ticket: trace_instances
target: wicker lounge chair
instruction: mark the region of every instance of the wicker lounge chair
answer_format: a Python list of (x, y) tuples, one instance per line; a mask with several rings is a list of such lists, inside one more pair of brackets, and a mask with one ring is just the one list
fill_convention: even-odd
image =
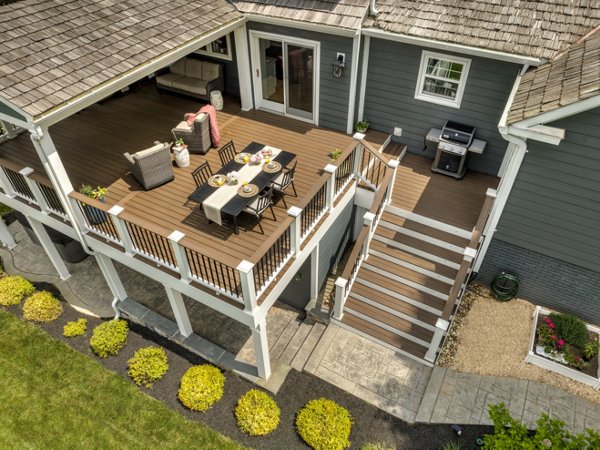
[(184, 121), (180, 122), (176, 127), (171, 130), (175, 140), (182, 139), (187, 146), (190, 153), (206, 154), (211, 149), (211, 141), (209, 125), (209, 116), (203, 113), (196, 116), (192, 125), (188, 125), (187, 119), (188, 115), (184, 115)]
[(132, 155), (125, 153), (124, 155), (130, 163), (130, 170), (132, 175), (138, 180), (146, 191), (166, 183), (174, 179), (173, 166), (171, 159), (169, 143), (158, 143), (155, 145), (145, 150), (140, 151)]

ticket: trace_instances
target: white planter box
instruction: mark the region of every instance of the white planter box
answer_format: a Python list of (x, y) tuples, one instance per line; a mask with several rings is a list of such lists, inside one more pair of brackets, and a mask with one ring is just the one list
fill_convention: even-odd
[[(540, 306), (536, 306), (533, 316), (533, 323), (528, 354), (525, 359), (525, 362), (530, 363), (548, 370), (555, 372), (572, 379), (590, 386), (596, 389), (600, 389), (600, 366), (599, 373), (594, 377), (579, 371), (563, 365), (558, 362), (560, 359), (546, 354), (541, 346), (535, 346), (536, 331), (539, 315), (547, 315), (553, 312)], [(590, 332), (600, 334), (600, 328), (596, 327), (592, 325), (586, 324), (586, 326)], [(554, 360), (546, 359), (548, 358), (555, 359)]]

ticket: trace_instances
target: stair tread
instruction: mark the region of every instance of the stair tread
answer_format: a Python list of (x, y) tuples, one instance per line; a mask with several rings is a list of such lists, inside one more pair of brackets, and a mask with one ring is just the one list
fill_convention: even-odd
[(372, 301), (378, 303), (398, 312), (408, 315), (428, 324), (435, 325), (439, 315), (423, 309), (401, 300), (390, 296), (382, 292), (370, 288), (360, 283), (354, 283), (350, 293), (350, 297), (354, 294), (367, 298)]
[[(402, 295), (436, 309), (442, 311), (445, 305), (445, 301), (426, 293), (394, 280), (391, 280), (383, 275), (375, 272), (365, 267), (361, 267), (357, 275), (357, 281), (363, 280), (368, 281), (394, 292)], [(356, 281), (353, 287), (356, 286)]]
[(302, 371), (309, 358), (318, 342), (326, 327), (320, 323), (315, 323), (303, 342), (298, 351), (296, 355), (293, 359), (291, 363), (291, 367), (299, 371)]
[(464, 238), (433, 227), (399, 216), (388, 211), (384, 211), (382, 215), (381, 220), (388, 222), (393, 224), (428, 236), (461, 247), (466, 247), (470, 240)]
[(409, 263), (424, 269), (449, 278), (455, 278), (458, 272), (458, 270), (452, 268), (435, 262), (402, 250), (391, 246), (372, 238), (371, 243), (371, 249), (377, 250), (389, 256)]
[(419, 325), (380, 309), (354, 297), (349, 296), (345, 303), (345, 307), (385, 324), (395, 329), (422, 340), (429, 343), (433, 337), (433, 332)]
[(370, 254), (367, 260), (362, 263), (365, 264), (376, 267), (378, 269), (406, 279), (414, 282), (443, 294), (448, 294), (451, 288), (450, 284), (437, 280), (427, 275), (405, 267), (396, 264), (392, 262), (372, 254)]
[(346, 312), (342, 318), (342, 323), (347, 325), (388, 344), (398, 349), (411, 354), (423, 360), (427, 350), (426, 348), (411, 341), (356, 316), (349, 312)]
[(410, 236), (405, 235), (380, 225), (376, 229), (375, 233), (380, 236), (384, 237), (431, 254), (459, 264), (462, 262), (463, 255), (440, 247)]
[(292, 361), (297, 354), (305, 340), (312, 328), (312, 325), (302, 322), (298, 328), (296, 332), (289, 342), (287, 346), (280, 356), (279, 360), (287, 364), (291, 364)]

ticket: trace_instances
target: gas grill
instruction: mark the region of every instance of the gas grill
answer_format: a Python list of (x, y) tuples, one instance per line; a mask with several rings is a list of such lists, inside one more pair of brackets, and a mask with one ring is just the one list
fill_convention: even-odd
[(444, 126), (440, 136), (435, 159), (431, 169), (433, 171), (454, 177), (459, 179), (463, 177), (466, 169), (465, 165), (468, 149), (474, 139), (475, 127), (470, 126), (451, 121), (447, 121)]

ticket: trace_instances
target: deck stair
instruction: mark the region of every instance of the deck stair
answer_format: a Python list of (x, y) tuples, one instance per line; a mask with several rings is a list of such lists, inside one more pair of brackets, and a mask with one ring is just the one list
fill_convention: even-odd
[(392, 349), (422, 362), (432, 340), (437, 319), (441, 316), (447, 298), (458, 272), (464, 249), (471, 237), (471, 232), (398, 208), (392, 205), (387, 205), (371, 241), (369, 255), (360, 268), (345, 304), (343, 317), (339, 324), (385, 345)]

